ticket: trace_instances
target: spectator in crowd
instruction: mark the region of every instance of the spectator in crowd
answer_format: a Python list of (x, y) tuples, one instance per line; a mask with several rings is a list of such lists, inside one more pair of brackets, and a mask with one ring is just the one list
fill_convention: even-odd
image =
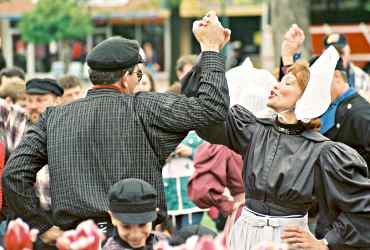
[(189, 198), (187, 185), (190, 178), (194, 171), (193, 160), (197, 147), (203, 143), (203, 141), (194, 131), (190, 131), (183, 141), (177, 146), (175, 152), (173, 152), (167, 160), (166, 164), (163, 168), (162, 172), (166, 202), (168, 213), (173, 219), (173, 225), (177, 230), (181, 229), (184, 225), (193, 224), (200, 224), (203, 217), (204, 210), (196, 206)]
[(343, 63), (344, 71), (345, 72), (347, 81), (350, 87), (354, 88), (356, 90), (368, 100), (370, 100), (370, 80), (369, 75), (360, 68), (352, 63), (350, 59), (351, 55), (351, 49), (348, 43), (346, 38), (343, 34), (335, 33), (331, 33), (324, 37), (323, 43), (325, 48), (329, 47), (331, 45), (335, 46), (342, 59)]
[(63, 94), (61, 102), (62, 104), (66, 104), (79, 99), (81, 98), (83, 94), (83, 90), (81, 81), (78, 77), (71, 75), (66, 75), (62, 77), (61, 77), (58, 82), (64, 90), (64, 94)]
[[(6, 162), (8, 158), (11, 153), (19, 143), (23, 135), (26, 124), (26, 117), (24, 111), (15, 105), (11, 105), (3, 99), (0, 98), (0, 176), (2, 176), (4, 167)], [(2, 185), (0, 185), (0, 222), (6, 218), (5, 204), (4, 202), (3, 189)]]
[(155, 82), (150, 72), (144, 68), (142, 70), (143, 73), (141, 81), (136, 86), (134, 91), (135, 93), (141, 91), (155, 92), (156, 90), (155, 86)]
[(153, 246), (158, 240), (157, 236), (152, 232), (152, 222), (156, 220), (157, 216), (157, 212), (156, 201), (157, 193), (153, 186), (143, 180), (131, 178), (122, 180), (114, 184), (109, 191), (109, 213), (114, 227), (113, 232), (113, 236), (109, 238), (103, 248), (103, 250), (116, 250), (153, 249)]
[[(198, 206), (202, 208), (210, 208), (214, 205), (220, 213), (218, 217), (222, 216), (231, 218), (226, 222), (224, 232), (227, 240), (228, 240), (231, 227), (240, 215), (241, 209), (245, 202), (245, 195), (243, 187), (242, 171), (243, 163), (240, 155), (222, 145), (216, 145), (206, 142), (198, 147), (194, 161), (195, 167), (195, 171), (190, 180), (188, 186), (188, 190), (189, 198)], [(203, 184), (207, 182), (207, 186)]]
[(0, 85), (9, 81), (19, 80), (24, 82), (25, 80), (25, 75), (24, 71), (20, 68), (16, 67), (8, 67), (10, 68), (5, 68), (0, 71)]
[(155, 226), (155, 230), (159, 236), (159, 238), (165, 240), (169, 241), (171, 238), (174, 232), (173, 222), (172, 221), (170, 216), (168, 216), (160, 221), (162, 222), (160, 223)]
[(47, 78), (34, 78), (27, 81), (26, 86), (26, 105), (25, 109), (28, 120), (29, 125), (38, 123), (39, 118), (40, 114), (45, 111), (47, 107), (55, 106), (60, 104), (60, 97), (63, 96), (64, 91), (62, 87), (58, 83), (56, 80)]
[[(193, 65), (195, 65), (197, 60), (197, 56), (195, 55), (183, 55), (177, 60), (176, 65), (176, 75), (179, 80), (181, 79), (192, 69)], [(170, 92), (175, 92), (173, 93), (180, 94), (181, 92), (181, 86), (180, 82), (177, 81), (172, 84), (169, 89)]]
[[(9, 159), (4, 172), (3, 185), (6, 191), (6, 200), (10, 209), (15, 215), (23, 218), (31, 227), (40, 230), (39, 237), (45, 244), (52, 245), (63, 230), (71, 229), (86, 219), (93, 219), (105, 227), (109, 224), (107, 194), (111, 185), (124, 178), (140, 178), (151, 184), (158, 192), (156, 204), (162, 214), (166, 213), (161, 176), (161, 169), (169, 155), (190, 130), (224, 121), (229, 102), (224, 70), (224, 59), (218, 52), (230, 38), (230, 31), (221, 26), (216, 15), (212, 12), (202, 20), (195, 22), (193, 31), (202, 48), (202, 52), (199, 66), (202, 70), (202, 78), (197, 96), (190, 98), (167, 93), (141, 92), (133, 96), (134, 88), (141, 79), (139, 47), (137, 42), (119, 37), (112, 37), (97, 45), (87, 56), (87, 62), (90, 68), (90, 78), (94, 86), (85, 97), (68, 105), (49, 107), (40, 117), (37, 122), (28, 129), (22, 141)], [(45, 212), (39, 206), (33, 187), (36, 174), (46, 163), (49, 167), (50, 179), (51, 208), (52, 219), (48, 219)]]
[(157, 53), (156, 52), (151, 42), (145, 42), (143, 45), (143, 49), (145, 56), (145, 60), (148, 71), (154, 76), (156, 75), (156, 71), (157, 73), (160, 69), (160, 65), (158, 63)]
[[(33, 78), (26, 82), (26, 105), (25, 109), (28, 120), (26, 131), (32, 128), (38, 121), (41, 113), (45, 111), (49, 107), (57, 106), (60, 102), (60, 98), (63, 94), (63, 89), (56, 80), (47, 78)], [(43, 210), (45, 218), (51, 219), (50, 209), (51, 205), (49, 175), (49, 169), (46, 161), (43, 166), (35, 174), (35, 181), (32, 186), (38, 201), (37, 207)], [(47, 248), (40, 239), (36, 242), (36, 247)]]
[(11, 78), (13, 79), (8, 79), (1, 84), (0, 87), (0, 97), (4, 99), (8, 104), (9, 106), (13, 105), (17, 105), (17, 106), (22, 108), (23, 110), (25, 107), (26, 96), (25, 89), (25, 81), (21, 79), (17, 78)]
[(176, 75), (178, 79), (182, 79), (192, 68), (194, 64), (195, 65), (197, 61), (197, 56), (195, 55), (183, 55), (185, 56), (181, 56), (176, 63)]

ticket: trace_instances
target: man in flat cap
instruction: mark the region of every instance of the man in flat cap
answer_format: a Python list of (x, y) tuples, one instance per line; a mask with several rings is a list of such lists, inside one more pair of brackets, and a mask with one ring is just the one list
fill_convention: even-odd
[(64, 91), (62, 87), (58, 84), (56, 80), (48, 78), (33, 78), (26, 82), (26, 97), (25, 108), (26, 114), (28, 118), (29, 123), (33, 124), (37, 122), (41, 113), (45, 111), (47, 107), (55, 106), (59, 104), (59, 98), (63, 95)]
[[(165, 205), (161, 171), (167, 157), (191, 130), (215, 123), (223, 122), (228, 110), (229, 100), (224, 68), (224, 59), (218, 52), (230, 38), (230, 32), (221, 26), (215, 13), (211, 12), (204, 20), (194, 22), (193, 32), (200, 45), (202, 51), (198, 67), (202, 70), (197, 94), (192, 97), (170, 93), (141, 92), (132, 94), (142, 75), (140, 65), (141, 61), (138, 42), (118, 37), (108, 39), (97, 45), (87, 56), (87, 62), (90, 67), (90, 78), (94, 86), (88, 92), (86, 97), (63, 106), (49, 107), (41, 116), (38, 122), (28, 130), (24, 138), (8, 161), (4, 171), (3, 182), (6, 200), (14, 215), (22, 218), (33, 228), (37, 228), (44, 243), (53, 244), (60, 233), (57, 229), (66, 230), (73, 228), (83, 220), (92, 219), (101, 227), (111, 228), (108, 213), (108, 201), (107, 196), (110, 186), (121, 179), (130, 178), (139, 178), (151, 184), (158, 191), (157, 204), (161, 211), (166, 211)], [(49, 164), (52, 219), (48, 220), (39, 206), (32, 185), (37, 171), (47, 163)]]
[[(48, 107), (52, 107), (60, 104), (60, 100), (63, 95), (64, 91), (63, 89), (55, 79), (47, 78), (32, 78), (26, 82), (26, 90), (25, 109), (27, 120), (26, 131), (34, 124), (38, 121), (41, 113), (45, 111)], [(50, 210), (50, 203), (49, 176), (48, 165), (45, 164), (37, 173), (35, 182), (34, 186), (39, 202), (40, 207), (47, 212)]]
[(339, 53), (343, 61), (343, 65), (347, 76), (347, 81), (350, 87), (354, 88), (365, 98), (369, 101), (370, 99), (370, 79), (367, 73), (360, 68), (355, 65), (350, 61), (351, 53), (351, 49), (348, 43), (346, 37), (342, 34), (336, 33), (332, 33), (325, 36), (323, 41), (325, 49), (331, 45), (335, 46)]

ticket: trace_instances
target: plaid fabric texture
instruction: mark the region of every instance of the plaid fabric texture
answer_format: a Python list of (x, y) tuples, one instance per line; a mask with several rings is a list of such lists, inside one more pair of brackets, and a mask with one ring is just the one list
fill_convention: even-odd
[[(29, 128), (20, 144), (11, 156), (6, 166), (3, 179), (6, 199), (12, 212), (29, 223), (32, 228), (38, 228), (41, 234), (53, 224), (65, 229), (75, 227), (80, 221), (90, 218), (105, 217), (108, 206), (107, 194), (110, 186), (121, 179), (130, 178), (140, 178), (152, 184), (158, 191), (158, 207), (165, 209), (164, 195), (161, 174), (161, 169), (167, 157), (181, 141), (190, 130), (224, 120), (228, 109), (229, 99), (224, 70), (224, 59), (216, 52), (204, 52), (199, 63), (202, 70), (198, 96), (189, 98), (167, 93), (154, 93), (142, 92), (132, 96), (120, 93), (113, 89), (95, 89), (89, 90), (87, 97), (64, 106), (48, 108), (41, 116), (39, 122)], [(37, 172), (47, 163), (49, 167), (52, 218), (50, 219), (40, 207), (37, 197), (33, 188)]]
[(13, 151), (15, 147), (19, 144), (26, 126), (26, 116), (22, 108), (15, 105), (10, 105), (6, 103), (4, 99), (0, 99), (0, 129), (5, 132), (6, 138), (7, 149), (9, 152)]
[[(6, 160), (7, 155), (14, 150), (20, 141), (24, 132), (26, 123), (26, 118), (25, 114), (21, 108), (17, 106), (7, 104), (4, 99), (0, 99), (0, 160), (0, 176), (2, 176), (4, 164)], [(3, 189), (1, 184), (0, 186), (0, 208), (4, 208), (3, 195)]]

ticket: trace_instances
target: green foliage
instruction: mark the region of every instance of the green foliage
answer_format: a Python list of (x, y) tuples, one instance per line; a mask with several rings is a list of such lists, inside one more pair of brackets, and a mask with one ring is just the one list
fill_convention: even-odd
[(76, 39), (83, 38), (92, 32), (93, 28), (90, 16), (86, 7), (78, 4), (74, 1), (70, 0), (39, 0), (37, 4), (32, 11), (23, 16), (18, 26), (21, 32), (22, 39), (29, 42), (38, 43), (47, 43), (53, 41), (58, 41), (66, 39)]

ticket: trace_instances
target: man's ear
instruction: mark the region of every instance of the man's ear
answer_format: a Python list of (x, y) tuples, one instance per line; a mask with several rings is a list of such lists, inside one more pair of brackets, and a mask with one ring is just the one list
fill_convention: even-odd
[(128, 89), (128, 76), (129, 72), (127, 71), (126, 71), (121, 78), (120, 85), (121, 83), (122, 87)]
[(114, 226), (117, 226), (117, 219), (115, 219), (115, 218), (112, 213), (112, 212), (108, 210), (108, 214), (110, 215), (111, 221)]

